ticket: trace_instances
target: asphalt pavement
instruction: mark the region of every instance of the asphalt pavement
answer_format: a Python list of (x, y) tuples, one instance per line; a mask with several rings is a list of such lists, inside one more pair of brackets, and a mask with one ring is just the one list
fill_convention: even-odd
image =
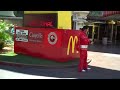
[(111, 47), (102, 47), (97, 46), (97, 48), (92, 46), (89, 49), (88, 54), (88, 58), (92, 59), (92, 61), (89, 65), (89, 67), (92, 69), (87, 72), (78, 72), (78, 67), (76, 66), (72, 67), (60, 68), (53, 68), (37, 67), (28, 67), (24, 66), (22, 67), (16, 66), (0, 65), (0, 79), (120, 79), (120, 49), (119, 47), (115, 48)]

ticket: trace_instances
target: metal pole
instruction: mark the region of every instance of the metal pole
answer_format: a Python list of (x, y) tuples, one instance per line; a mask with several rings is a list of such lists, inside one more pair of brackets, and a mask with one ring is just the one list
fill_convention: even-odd
[(100, 26), (98, 26), (98, 37), (97, 38), (99, 42), (99, 36)]
[(94, 43), (94, 32), (95, 26), (93, 24), (92, 35), (92, 40)]
[(115, 45), (116, 43), (117, 39), (116, 41), (117, 37), (117, 26), (116, 24), (115, 36)]
[(115, 24), (112, 24), (112, 28), (111, 35), (111, 42), (112, 44), (113, 36), (113, 25)]

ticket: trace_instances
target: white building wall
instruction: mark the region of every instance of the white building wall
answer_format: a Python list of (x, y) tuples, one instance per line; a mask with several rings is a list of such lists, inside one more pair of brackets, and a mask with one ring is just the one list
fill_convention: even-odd
[(88, 21), (86, 21), (87, 17), (88, 13), (89, 15), (89, 11), (73, 11), (73, 21), (76, 22), (76, 26), (74, 27), (76, 30), (80, 30), (78, 29), (82, 28), (84, 28), (82, 27), (86, 25), (84, 23)]
[(82, 23), (77, 22), (76, 25), (76, 30), (80, 30), (78, 29), (83, 28), (84, 24)]
[(4, 21), (8, 23), (17, 25), (18, 26), (23, 26), (23, 20), (21, 19), (4, 19)]
[(17, 24), (17, 26), (23, 26), (23, 17), (17, 17), (14, 15), (14, 11), (0, 11), (0, 20), (3, 20), (8, 23), (13, 24)]
[(0, 11), (0, 15), (5, 16), (15, 16), (13, 12), (14, 11)]

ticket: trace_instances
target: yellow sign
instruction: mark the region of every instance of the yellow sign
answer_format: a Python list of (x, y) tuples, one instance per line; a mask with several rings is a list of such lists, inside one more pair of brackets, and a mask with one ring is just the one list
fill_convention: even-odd
[(68, 43), (67, 51), (67, 55), (69, 55), (70, 51), (70, 45), (72, 41), (72, 53), (74, 53), (75, 49), (74, 51), (75, 45), (75, 41), (77, 44), (78, 40), (78, 38), (79, 37), (75, 36), (76, 37), (70, 36)]

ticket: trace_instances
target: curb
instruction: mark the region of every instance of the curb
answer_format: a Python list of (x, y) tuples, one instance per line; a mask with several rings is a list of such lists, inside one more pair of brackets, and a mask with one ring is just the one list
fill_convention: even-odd
[(7, 65), (11, 66), (24, 67), (34, 67), (41, 68), (41, 67), (45, 69), (52, 68), (56, 69), (55, 68), (57, 69), (66, 68), (72, 68), (77, 66), (79, 64), (73, 65), (66, 65), (60, 66), (56, 66), (42, 65), (36, 65), (28, 64), (14, 63), (10, 62), (0, 61), (0, 65)]

